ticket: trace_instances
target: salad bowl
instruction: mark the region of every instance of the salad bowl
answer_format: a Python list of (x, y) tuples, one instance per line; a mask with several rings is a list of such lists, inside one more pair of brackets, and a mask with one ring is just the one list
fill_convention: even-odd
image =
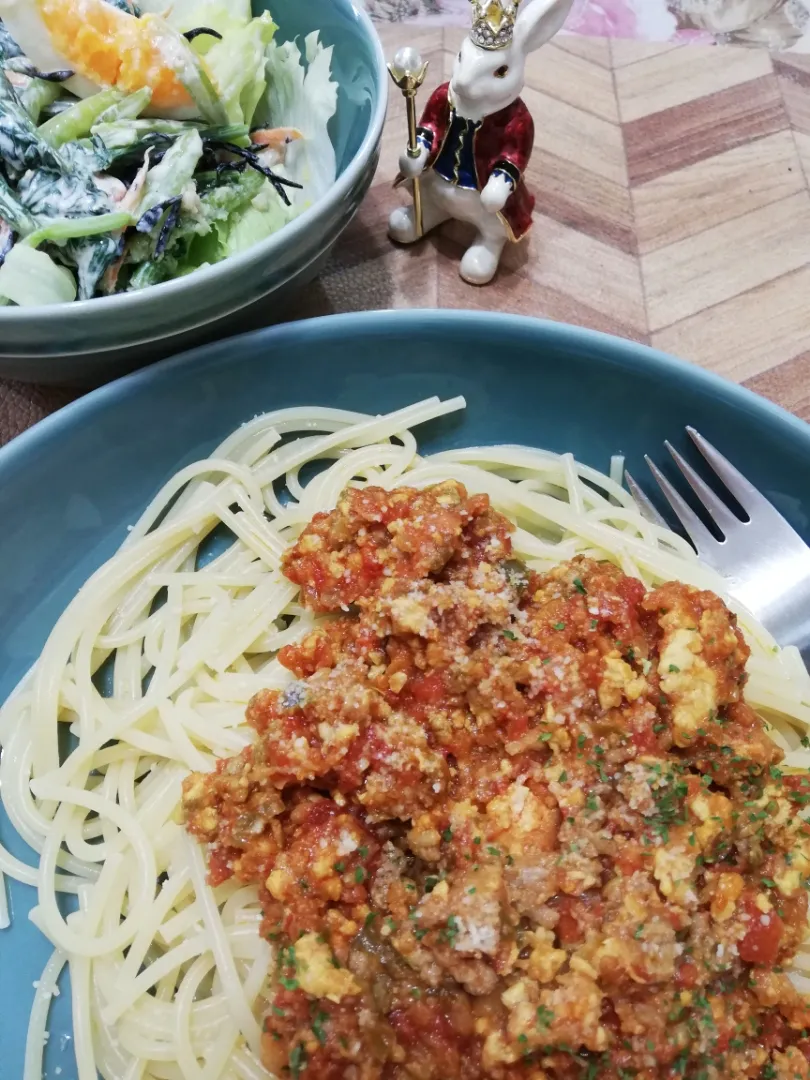
[[(376, 170), (387, 100), (387, 73), (379, 40), (361, 4), (345, 0), (251, 0), (253, 17), (269, 14), (277, 26), (274, 43), (295, 43), (301, 48), (303, 70), (312, 69), (311, 36), (317, 33), (320, 46), (331, 51), (331, 80), (337, 91), (336, 108), (328, 123), (328, 140), (334, 151), (336, 176), (296, 217), (252, 246), (238, 245), (228, 257), (194, 269), (179, 267), (175, 276), (148, 287), (56, 304), (0, 307), (0, 376), (31, 382), (84, 386), (98, 385), (189, 346), (215, 339), (230, 331), (275, 320), (292, 294), (317, 275), (336, 241), (358, 209)], [(208, 0), (199, 0), (202, 16), (213, 8)], [(192, 9), (197, 0), (184, 0), (183, 7)], [(234, 54), (227, 59), (238, 68), (239, 58)], [(12, 13), (16, 0), (3, 0)], [(268, 95), (274, 92), (268, 73)], [(13, 31), (14, 19), (6, 24)]]

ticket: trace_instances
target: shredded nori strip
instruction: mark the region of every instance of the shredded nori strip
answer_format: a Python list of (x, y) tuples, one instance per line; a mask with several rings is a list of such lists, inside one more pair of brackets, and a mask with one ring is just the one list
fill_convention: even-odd
[(163, 216), (164, 212), (176, 203), (180, 203), (180, 198), (176, 196), (157, 204), (143, 214), (136, 224), (136, 230), (141, 233), (149, 233), (154, 229)]
[(205, 140), (207, 146), (225, 151), (241, 158), (252, 168), (264, 175), (271, 183), (285, 205), (290, 206), (290, 201), (283, 187), (287, 187), (302, 190), (301, 184), (279, 176), (269, 168), (261, 164), (256, 154), (232, 143), (211, 139)]
[(178, 197), (171, 201), (166, 217), (160, 231), (157, 243), (155, 249), (155, 257), (161, 257), (165, 251), (172, 233), (179, 221), (181, 210), (181, 198)]
[(200, 36), (210, 36), (218, 40), (222, 40), (222, 35), (216, 30), (206, 27), (198, 27), (185, 32), (183, 36), (190, 42)]
[(66, 81), (73, 77), (75, 72), (71, 70), (58, 70), (50, 72), (42, 72), (23, 57), (15, 57), (6, 62), (6, 69), (22, 75), (48, 82), (61, 83)]
[(218, 163), (215, 170), (217, 177), (221, 177), (224, 173), (243, 173), (249, 167), (249, 163), (245, 161), (240, 161), (234, 162), (226, 162)]

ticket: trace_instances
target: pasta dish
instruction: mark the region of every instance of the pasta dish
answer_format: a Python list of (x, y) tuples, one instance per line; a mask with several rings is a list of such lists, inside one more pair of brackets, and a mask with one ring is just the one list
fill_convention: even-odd
[[(680, 537), (641, 518), (620, 483), (621, 462), (603, 475), (568, 456), (517, 446), (476, 447), (420, 457), (411, 428), (464, 406), (433, 399), (380, 418), (316, 407), (260, 415), (166, 484), (115, 556), (82, 589), (55, 628), (35, 668), (0, 714), (2, 804), (35, 855), (27, 865), (0, 848), (0, 869), (39, 890), (31, 917), (55, 947), (37, 988), (27, 1039), (24, 1080), (41, 1080), (49, 1003), (62, 968), (69, 964), (78, 1080), (256, 1080), (269, 1077), (333, 1080), (712, 1080), (722, 1075), (767, 1080), (810, 1078), (807, 925), (810, 686), (797, 652), (778, 648)], [(76, 895), (66, 918), (57, 900), (60, 892)], [(59, 729), (72, 737), (60, 753)]]

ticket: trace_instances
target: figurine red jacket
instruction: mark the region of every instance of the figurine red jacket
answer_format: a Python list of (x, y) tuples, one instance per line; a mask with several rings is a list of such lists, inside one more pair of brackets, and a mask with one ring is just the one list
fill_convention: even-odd
[[(524, 183), (523, 176), (531, 156), (534, 142), (534, 124), (530, 113), (523, 100), (519, 99), (502, 110), (484, 118), (473, 135), (473, 151), (476, 188), (481, 191), (495, 172), (501, 172), (512, 180), (514, 188), (500, 216), (507, 224), (513, 242), (522, 239), (531, 228), (535, 199)], [(431, 148), (426, 168), (431, 168), (437, 163), (451, 130), (454, 112), (451, 100), (449, 83), (445, 83), (433, 93), (422, 115), (419, 133), (421, 139)]]

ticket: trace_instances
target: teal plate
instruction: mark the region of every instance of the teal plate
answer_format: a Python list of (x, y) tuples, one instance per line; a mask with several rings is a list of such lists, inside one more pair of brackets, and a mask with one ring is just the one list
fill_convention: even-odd
[[(606, 471), (611, 454), (623, 452), (637, 478), (645, 477), (644, 453), (659, 454), (665, 437), (689, 453), (683, 428), (691, 423), (730, 456), (810, 542), (810, 427), (765, 401), (704, 371), (632, 343), (559, 324), (469, 312), (388, 312), (337, 317), (284, 326), (220, 342), (132, 375), (93, 393), (32, 429), (0, 452), (0, 701), (8, 695), (35, 659), (58, 615), (92, 571), (113, 553), (156, 489), (181, 467), (206, 454), (235, 427), (262, 411), (293, 405), (320, 404), (379, 413), (431, 396), (466, 395), (467, 413), (430, 425), (417, 434), (425, 451), (495, 442), (524, 443), (573, 454), (588, 464)], [(0, 1078), (14, 1080), (21, 1076), (27, 1023), (36, 981), (49, 955), (49, 945), (26, 918), (35, 896), (32, 890), (12, 884), (13, 927), (0, 934)], [(72, 1048), (69, 996), (65, 984), (52, 1012), (45, 1077), (50, 1080), (77, 1080)], [(22, 858), (27, 855), (0, 811), (0, 839)]]

